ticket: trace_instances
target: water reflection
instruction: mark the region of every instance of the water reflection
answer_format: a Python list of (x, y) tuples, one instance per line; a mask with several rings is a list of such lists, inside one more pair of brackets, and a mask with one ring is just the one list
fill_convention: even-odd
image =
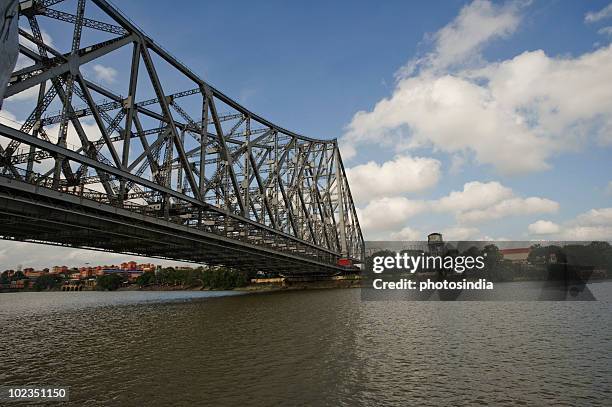
[(503, 405), (609, 405), (612, 398), (612, 331), (610, 327), (612, 283), (597, 283), (591, 287), (599, 302), (361, 302), (359, 290), (323, 290), (203, 299), (169, 298), (172, 293), (161, 293), (157, 300), (132, 297), (142, 293), (131, 293), (122, 298), (107, 297), (103, 306), (94, 306), (84, 299), (75, 300), (74, 293), (65, 293), (42, 306), (39, 294), (0, 295), (1, 352), (0, 357), (0, 381), (4, 384), (59, 384), (71, 386), (72, 405), (240, 405), (244, 404), (369, 405), (393, 404), (430, 405), (490, 404)]

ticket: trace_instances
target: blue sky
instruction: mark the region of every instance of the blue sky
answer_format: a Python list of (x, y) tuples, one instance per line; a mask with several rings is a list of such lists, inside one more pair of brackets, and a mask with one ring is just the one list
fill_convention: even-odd
[[(179, 15), (175, 4), (159, 1), (155, 7), (147, 7), (145, 1), (121, 3), (122, 10), (137, 21), (145, 31), (215, 86), (276, 123), (309, 136), (341, 139), (356, 112), (372, 110), (376, 103), (392, 94), (397, 83), (396, 72), (409, 61), (427, 54), (435, 47), (434, 35), (457, 18), (461, 10), (473, 4), (465, 1), (421, 2), (390, 1), (312, 2), (293, 2), (277, 1), (181, 2), (180, 8), (190, 12)], [(451, 156), (428, 146), (403, 153), (412, 156), (435, 158), (442, 163), (438, 182), (429, 188), (403, 194), (406, 198), (433, 200), (461, 190), (467, 181), (499, 182), (520, 197), (541, 197), (559, 203), (557, 211), (505, 217), (486, 222), (457, 226), (479, 230), (468, 237), (531, 238), (527, 230), (528, 225), (542, 218), (560, 224), (592, 209), (610, 207), (608, 184), (611, 180), (610, 148), (590, 140), (578, 148), (548, 156), (549, 169), (515, 174), (500, 173), (491, 165), (466, 164), (458, 173), (451, 173)], [(508, 60), (527, 51), (543, 50), (549, 58), (575, 58), (609, 44), (611, 36), (597, 32), (612, 23), (607, 17), (592, 23), (585, 22), (586, 14), (604, 9), (609, 1), (570, 2), (562, 1), (535, 1), (529, 2), (494, 2), (492, 8), (516, 6), (517, 26), (508, 35), (485, 42), (479, 51), (483, 59), (491, 63)], [(426, 213), (399, 220), (396, 224), (425, 232), (455, 228), (454, 213)], [(375, 141), (359, 148), (355, 157), (345, 160), (348, 168), (374, 160), (380, 165), (397, 154), (393, 147), (382, 147)], [(372, 231), (365, 219), (366, 239), (388, 239), (397, 227)]]
[[(216, 87), (273, 121), (304, 134), (325, 138), (335, 138), (343, 135), (343, 129), (357, 111), (371, 109), (378, 100), (389, 95), (393, 88), (395, 72), (418, 53), (428, 50), (424, 37), (435, 32), (451, 21), (468, 1), (415, 2), (397, 1), (313, 1), (303, 2), (271, 1), (256, 2), (246, 1), (182, 1), (179, 6), (172, 2), (134, 0), (116, 4), (153, 38)], [(592, 49), (596, 42), (604, 43), (610, 40), (597, 34), (597, 28), (606, 24), (584, 25), (584, 14), (605, 7), (609, 1), (574, 2), (554, 1), (539, 1), (526, 8), (521, 26), (513, 36), (490, 45), (483, 53), (492, 60), (505, 59), (527, 50), (543, 49), (550, 55), (577, 55)]]
[[(210, 83), (259, 114), (284, 127), (314, 138), (339, 138), (353, 191), (357, 199), (366, 240), (423, 239), (430, 231), (442, 231), (450, 239), (612, 239), (612, 119), (611, 62), (612, 8), (609, 1), (570, 1), (548, 0), (493, 2), (483, 1), (311, 1), (307, 2), (267, 1), (187, 1), (175, 2), (134, 0), (117, 4), (145, 32)], [(4, 108), (18, 120), (28, 113), (15, 101)], [(122, 63), (110, 60), (105, 63), (121, 82)], [(49, 33), (55, 44), (63, 40), (50, 29)]]

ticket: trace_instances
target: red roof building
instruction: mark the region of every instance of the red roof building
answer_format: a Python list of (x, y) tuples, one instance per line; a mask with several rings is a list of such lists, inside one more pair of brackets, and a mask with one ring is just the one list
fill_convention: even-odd
[(505, 260), (509, 260), (513, 262), (527, 262), (528, 257), (531, 250), (530, 248), (514, 248), (510, 249), (501, 249), (500, 252)]

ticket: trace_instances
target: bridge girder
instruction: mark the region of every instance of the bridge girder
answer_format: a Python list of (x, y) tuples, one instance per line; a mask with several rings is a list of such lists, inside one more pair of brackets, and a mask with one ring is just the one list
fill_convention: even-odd
[[(363, 261), (363, 238), (336, 140), (314, 139), (291, 132), (248, 110), (206, 82), (157, 44), (105, 0), (78, 0), (76, 11), (62, 8), (70, 6), (61, 1), (35, 0), (21, 3), (20, 12), (20, 55), (23, 62), (11, 75), (5, 96), (8, 105), (12, 96), (35, 90), (38, 95), (27, 121), (15, 126), (0, 125), (0, 176), (9, 182), (3, 182), (3, 192), (10, 195), (11, 185), (25, 195), (28, 186), (35, 188), (36, 193), (28, 192), (28, 199), (46, 190), (61, 194), (53, 202), (54, 207), (74, 198), (117, 210), (130, 211), (153, 222), (161, 220), (252, 246), (255, 253), (270, 250), (278, 255), (285, 268), (293, 256), (327, 263), (332, 271), (340, 257)], [(91, 65), (101, 66), (120, 57), (129, 61), (128, 76), (115, 78), (103, 87), (93, 81)], [(103, 239), (92, 239), (93, 243), (79, 243), (82, 230), (70, 238), (70, 230), (56, 229), (56, 243), (119, 251), (125, 251)], [(44, 22), (62, 23), (72, 41), (70, 49), (62, 50), (44, 38)], [(227, 266), (240, 266), (241, 262), (226, 255)], [(149, 248), (143, 254), (174, 257)], [(15, 239), (34, 240), (11, 229)], [(219, 261), (209, 252), (204, 258), (213, 263)], [(187, 84), (183, 89), (174, 89), (176, 83)], [(44, 241), (53, 243), (49, 232)], [(262, 268), (263, 262), (250, 261)], [(175, 253), (190, 252), (174, 248)], [(100, 229), (105, 236), (112, 231)], [(50, 114), (54, 107), (60, 114)]]

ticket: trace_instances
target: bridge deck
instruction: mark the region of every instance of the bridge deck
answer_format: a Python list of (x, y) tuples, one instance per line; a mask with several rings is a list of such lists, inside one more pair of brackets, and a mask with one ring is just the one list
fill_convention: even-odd
[(343, 270), (333, 265), (333, 256), (329, 254), (314, 259), (303, 253), (280, 250), (237, 240), (195, 228), (95, 202), (76, 196), (0, 176), (0, 238), (11, 240), (25, 241), (138, 255), (214, 265), (222, 265), (244, 269), (292, 273), (332, 274)]

